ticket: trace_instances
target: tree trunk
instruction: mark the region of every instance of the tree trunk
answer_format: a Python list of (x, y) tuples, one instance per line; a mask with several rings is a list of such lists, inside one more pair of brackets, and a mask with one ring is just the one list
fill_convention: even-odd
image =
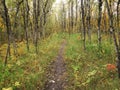
[(11, 38), (11, 24), (8, 12), (8, 9), (6, 5), (5, 0), (2, 0), (2, 3), (4, 8), (4, 12), (5, 18), (4, 17), (5, 21), (4, 19), (6, 26), (7, 30), (8, 44), (7, 51), (5, 59), (5, 66), (7, 63), (8, 56), (10, 56), (10, 52)]
[(118, 44), (119, 42), (118, 46), (118, 50), (119, 48), (118, 53), (118, 66), (117, 64), (118, 67), (118, 71), (119, 77), (120, 79), (120, 32), (119, 28), (120, 30), (119, 21), (119, 17), (120, 13), (119, 12), (120, 8), (119, 4), (120, 6), (120, 0), (118, 0), (117, 7), (117, 23), (118, 35), (118, 42), (119, 40)]
[[(14, 20), (13, 30), (16, 31), (17, 31), (17, 24), (18, 20), (17, 20), (20, 7), (20, 6), (23, 2), (23, 0), (22, 0), (18, 2), (17, 1), (16, 7), (17, 5), (16, 9), (17, 7)], [(17, 58), (17, 46), (15, 40), (16, 42), (15, 37), (15, 33), (12, 34), (12, 39), (14, 51), (14, 54)]]
[(33, 0), (33, 21), (34, 25), (35, 37), (35, 50), (37, 54), (38, 52), (38, 34), (37, 36), (38, 32), (37, 28), (38, 30), (37, 25), (37, 3), (36, 5), (37, 1), (36, 3), (37, 0)]
[(99, 0), (99, 10), (98, 23), (98, 43), (100, 49), (101, 46), (101, 22), (102, 10), (102, 0)]
[(88, 35), (90, 43), (91, 43), (91, 29), (90, 31), (91, 27), (91, 14), (90, 9), (91, 11), (90, 7), (91, 9), (90, 4), (90, 0), (87, 1), (88, 9), (88, 13), (87, 20), (88, 24), (87, 25), (88, 31)]
[(24, 15), (23, 13), (24, 26), (25, 35), (26, 43), (27, 50), (29, 51), (29, 46), (28, 33), (28, 26), (29, 28), (28, 23), (29, 11), (28, 0), (24, 0), (24, 9), (23, 7), (24, 13), (23, 11)]
[(106, 2), (107, 9), (109, 17), (110, 29), (110, 30), (112, 33), (113, 38), (116, 52), (118, 61), (117, 61), (118, 75), (119, 79), (120, 77), (120, 51), (119, 46), (117, 41), (115, 32), (113, 24), (113, 11), (112, 13), (110, 9), (112, 8), (110, 8), (107, 0), (105, 0)]
[(69, 37), (71, 33), (71, 22), (70, 13), (71, 15), (70, 10), (70, 2), (68, 2), (69, 4), (68, 8), (69, 8), (68, 14), (69, 18)]
[(64, 20), (63, 18), (64, 26), (64, 31), (66, 31), (66, 16), (65, 5), (63, 3), (63, 16)]
[(74, 21), (73, 17), (74, 19), (73, 15), (74, 11), (73, 13), (73, 4), (74, 4), (73, 0), (71, 2), (71, 23), (72, 33), (74, 30), (73, 29), (74, 23), (73, 19)]
[(119, 30), (120, 28), (119, 23), (120, 25), (119, 21), (120, 23), (119, 16), (120, 18), (119, 14), (120, 15), (119, 9), (120, 11), (120, 0), (118, 0), (117, 5), (117, 23), (118, 35), (119, 47), (120, 50), (120, 30)]
[(86, 36), (85, 23), (85, 16), (84, 9), (84, 5), (83, 0), (81, 0), (81, 6), (82, 16), (82, 20), (83, 32), (83, 41), (84, 45), (83, 43), (84, 47), (84, 51), (86, 48)]
[[(75, 26), (77, 27), (77, 23), (78, 17), (78, 0), (76, 0), (76, 19)], [(76, 29), (77, 29), (77, 28), (76, 28)]]

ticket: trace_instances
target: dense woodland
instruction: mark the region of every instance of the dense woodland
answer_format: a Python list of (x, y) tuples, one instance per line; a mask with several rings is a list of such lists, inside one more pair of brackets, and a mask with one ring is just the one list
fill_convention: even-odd
[[(62, 42), (67, 42), (63, 57), (64, 57), (64, 61), (66, 65), (66, 71), (67, 83), (65, 87), (64, 86), (65, 90), (100, 90), (105, 88), (105, 90), (120, 90), (119, 84), (120, 74), (120, 0), (72, 0), (60, 1), (60, 3), (56, 3), (56, 0), (0, 0), (0, 89), (5, 90), (48, 90), (50, 89), (44, 89), (45, 85), (48, 80), (46, 75), (49, 69), (50, 64), (55, 61), (53, 60), (56, 56)], [(62, 89), (54, 89), (57, 90), (64, 90)]]

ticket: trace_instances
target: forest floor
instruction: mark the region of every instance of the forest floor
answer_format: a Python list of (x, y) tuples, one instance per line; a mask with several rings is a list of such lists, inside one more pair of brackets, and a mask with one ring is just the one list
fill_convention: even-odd
[[(114, 47), (114, 43), (109, 40), (108, 39), (109, 36), (105, 35), (102, 36), (102, 47), (100, 51), (99, 48), (97, 40), (97, 36), (96, 34), (92, 34), (92, 39), (90, 44), (89, 39), (87, 36), (86, 41), (86, 50), (84, 50), (83, 45), (83, 40), (80, 34), (76, 33), (74, 33), (70, 35), (66, 33), (55, 33), (50, 36), (42, 40), (39, 44), (39, 53), (35, 55), (35, 49), (34, 45), (30, 42), (30, 49), (29, 54), (26, 49), (26, 45), (25, 42), (18, 42), (18, 51), (19, 57), (15, 58), (14, 54), (11, 55), (13, 55), (8, 61), (8, 63), (6, 67), (4, 67), (3, 63), (3, 58), (6, 52), (5, 51), (7, 47), (7, 44), (2, 45), (0, 48), (0, 70), (1, 68), (0, 75), (0, 90), (103, 90), (101, 89), (108, 90), (120, 90), (120, 81), (118, 78), (118, 76), (116, 68), (116, 59)], [(11, 49), (11, 50), (13, 54), (13, 49)]]
[(50, 72), (47, 73), (48, 81), (46, 83), (44, 90), (64, 90), (64, 88), (66, 84), (66, 76), (67, 76), (66, 72), (66, 68), (64, 58), (64, 52), (66, 44), (67, 43), (65, 39), (64, 41), (63, 39), (62, 44), (60, 48), (57, 56), (53, 62), (54, 63), (51, 63), (50, 67), (48, 71)]

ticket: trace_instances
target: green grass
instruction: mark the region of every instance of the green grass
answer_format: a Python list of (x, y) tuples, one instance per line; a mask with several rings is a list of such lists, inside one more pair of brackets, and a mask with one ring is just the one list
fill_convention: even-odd
[(15, 90), (20, 88), (20, 90), (32, 90), (43, 89), (46, 80), (46, 76), (45, 73), (47, 72), (47, 68), (49, 65), (54, 59), (57, 54), (59, 47), (60, 44), (62, 40), (61, 35), (55, 34), (54, 34), (45, 39), (40, 41), (39, 46), (39, 52), (37, 56), (35, 53), (35, 49), (33, 44), (30, 44), (30, 52), (28, 53), (25, 46), (26, 46), (24, 42), (18, 43), (18, 46), (20, 43), (20, 48), (19, 50), (20, 56), (16, 58), (13, 55), (8, 61), (8, 63), (6, 67), (5, 68), (4, 63), (1, 57), (0, 62), (0, 90), (3, 88), (13, 88)]
[[(39, 89), (42, 90), (47, 79), (45, 75), (51, 62), (53, 62), (53, 61), (57, 54), (59, 48), (63, 39), (66, 39), (67, 42), (64, 56), (67, 68), (68, 78), (67, 76), (68, 81), (67, 85), (66, 90), (103, 90), (101, 89), (108, 90), (120, 90), (120, 81), (118, 78), (117, 71), (111, 72), (106, 69), (106, 65), (109, 64), (116, 64), (116, 57), (114, 48), (114, 44), (110, 42), (107, 35), (103, 35), (102, 38), (102, 47), (100, 51), (97, 42), (97, 35), (93, 34), (91, 44), (88, 39), (87, 37), (86, 46), (86, 51), (85, 49), (84, 51), (82, 37), (81, 39), (80, 34), (71, 34), (70, 36), (66, 33), (62, 33), (56, 34), (56, 33), (39, 42), (39, 52), (37, 56), (35, 53), (35, 49), (33, 44), (30, 44), (30, 52), (28, 53), (26, 49), (25, 44), (24, 42), (18, 43), (18, 47), (20, 43), (20, 47), (18, 49), (19, 53), (19, 57), (15, 58), (14, 56), (11, 57), (6, 67), (4, 67), (3, 62), (3, 58), (5, 51), (1, 52), (0, 52), (2, 57), (0, 57), (0, 89), (5, 88), (12, 88), (15, 90), (19, 89), (22, 90), (35, 90)], [(5, 49), (6, 45), (4, 45), (4, 46), (0, 48), (0, 50)], [(10, 90), (12, 89), (7, 89)]]
[(69, 38), (67, 39), (68, 43), (66, 48), (66, 52), (65, 57), (67, 66), (68, 76), (68, 87), (66, 87), (66, 90), (103, 90), (101, 89), (108, 90), (120, 90), (120, 86), (119, 88), (120, 82), (118, 78), (117, 73), (118, 72), (111, 72), (107, 71), (106, 66), (106, 65), (110, 63), (111, 64), (116, 64), (116, 60), (115, 54), (114, 47), (113, 43), (110, 43), (108, 39), (107, 41), (108, 36), (107, 38), (104, 38), (106, 36), (103, 36), (104, 39), (102, 42), (102, 47), (100, 51), (99, 48), (97, 44), (97, 40), (96, 35), (93, 34), (91, 44), (88, 39), (87, 37), (86, 46), (86, 50), (83, 49), (83, 43), (82, 39), (78, 39), (79, 35), (80, 34), (74, 34)]

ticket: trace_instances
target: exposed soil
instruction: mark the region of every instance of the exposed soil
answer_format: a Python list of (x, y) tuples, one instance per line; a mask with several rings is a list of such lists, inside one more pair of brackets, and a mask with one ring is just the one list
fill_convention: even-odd
[(66, 83), (66, 69), (64, 59), (63, 55), (64, 57), (64, 51), (66, 43), (66, 42), (67, 41), (63, 40), (62, 44), (58, 53), (58, 55), (55, 59), (55, 61), (51, 64), (47, 75), (48, 81), (46, 83), (44, 90), (64, 90)]

